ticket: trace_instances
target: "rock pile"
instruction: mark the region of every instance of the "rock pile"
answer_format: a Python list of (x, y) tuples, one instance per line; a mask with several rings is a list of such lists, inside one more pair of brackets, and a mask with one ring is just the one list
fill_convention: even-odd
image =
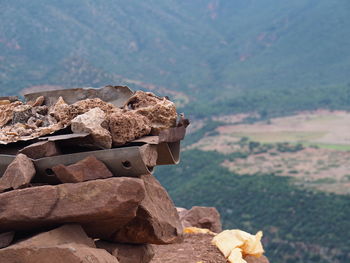
[(190, 227), (195, 227), (199, 228), (208, 229), (214, 233), (218, 233), (222, 231), (222, 225), (219, 213), (215, 207), (207, 207), (195, 206), (188, 210), (184, 208), (177, 208), (177, 209), (183, 228)]
[(165, 98), (158, 97), (151, 93), (138, 91), (133, 93), (126, 87), (113, 87), (109, 86), (99, 90), (85, 90), (79, 89), (26, 95), (27, 103), (11, 98), (0, 100), (0, 262), (12, 263), (61, 262), (118, 262), (125, 263), (150, 262), (154, 253), (150, 244), (169, 244), (182, 241), (183, 229), (176, 208), (166, 191), (152, 174), (153, 167), (157, 165), (178, 163), (179, 141), (183, 139), (188, 121), (178, 117), (174, 103)]

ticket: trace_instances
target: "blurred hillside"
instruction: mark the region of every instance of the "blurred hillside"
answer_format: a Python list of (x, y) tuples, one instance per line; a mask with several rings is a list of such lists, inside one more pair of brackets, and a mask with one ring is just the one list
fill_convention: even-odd
[[(37, 0), (29, 1), (1, 1), (0, 26), (0, 94), (17, 94), (20, 90), (34, 86), (50, 85), (67, 87), (84, 86), (97, 86), (113, 83), (127, 84), (133, 87), (154, 87), (164, 93), (164, 88), (191, 95), (191, 102), (186, 108), (194, 115), (201, 117), (211, 114), (227, 113), (256, 110), (270, 114), (322, 107), (349, 109), (350, 91), (348, 69), (350, 65), (350, 22), (348, 18), (350, 1), (304, 0), (287, 1), (265, 0), (205, 0), (177, 1), (173, 0), (125, 1), (100, 0), (92, 1), (75, 0), (49, 1)], [(187, 100), (179, 96), (182, 102)]]
[[(323, 148), (321, 153), (315, 148), (303, 149), (316, 142), (333, 149), (349, 150), (349, 145), (338, 144), (341, 139), (348, 139), (337, 132), (348, 133), (345, 121), (339, 129), (332, 129), (335, 117), (338, 123), (344, 121), (332, 115), (329, 120), (317, 119), (317, 125), (325, 125), (336, 134), (337, 142), (318, 142), (323, 135), (318, 129), (291, 133), (283, 128), (286, 123), (294, 128), (289, 119), (277, 123), (278, 133), (271, 134), (270, 129), (260, 129), (274, 123), (272, 117), (292, 114), (297, 111), (324, 108), (350, 111), (350, 0), (306, 0), (281, 1), (275, 0), (149, 0), (145, 1), (79, 0), (44, 1), (0, 0), (0, 96), (18, 94), (39, 89), (113, 85), (127, 85), (134, 89), (150, 90), (161, 95), (169, 95), (193, 121), (190, 127), (192, 133), (187, 136), (184, 146), (188, 147), (183, 154), (181, 164), (175, 167), (160, 167), (155, 174), (167, 188), (178, 206), (204, 205), (217, 207), (222, 215), (225, 227), (242, 229), (252, 232), (263, 229), (268, 257), (275, 263), (346, 263), (350, 262), (349, 245), (349, 195), (336, 193), (347, 193), (348, 189), (334, 189), (335, 182), (349, 184), (350, 176), (346, 171), (348, 163), (348, 153), (333, 153)], [(292, 163), (305, 161), (304, 153), (318, 165), (311, 168), (296, 169)], [(275, 158), (282, 167), (266, 171), (259, 168)], [(222, 114), (234, 119), (234, 124), (252, 124), (237, 132), (237, 126), (230, 127)], [(322, 177), (310, 182), (307, 172), (322, 170)], [(327, 174), (340, 166), (335, 161), (342, 163), (341, 179)], [(233, 114), (247, 112), (247, 119)], [(280, 144), (280, 138), (292, 144)], [(298, 177), (305, 181), (302, 188)], [(229, 153), (221, 152), (228, 146)], [(258, 119), (267, 122), (255, 124)], [(298, 123), (300, 118), (290, 117)], [(304, 144), (299, 147), (300, 136)], [(252, 127), (260, 132), (251, 131)]]

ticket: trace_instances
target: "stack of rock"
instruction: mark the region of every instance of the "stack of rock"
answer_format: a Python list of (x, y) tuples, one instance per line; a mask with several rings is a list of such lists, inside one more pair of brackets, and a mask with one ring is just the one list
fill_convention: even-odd
[(80, 89), (26, 95), (27, 103), (8, 97), (0, 100), (0, 262), (13, 263), (100, 262), (149, 262), (153, 256), (153, 250), (149, 244), (169, 244), (181, 241), (183, 229), (176, 208), (166, 191), (151, 173), (154, 165), (178, 163), (179, 140), (183, 139), (188, 121), (178, 117), (174, 103), (165, 98), (161, 98), (146, 92), (132, 92), (126, 87), (109, 87), (100, 90)]
[(177, 207), (177, 209), (183, 228), (192, 227), (207, 229), (215, 233), (221, 233), (222, 229), (221, 217), (218, 211), (215, 207), (211, 207), (194, 206), (188, 210), (188, 209)]

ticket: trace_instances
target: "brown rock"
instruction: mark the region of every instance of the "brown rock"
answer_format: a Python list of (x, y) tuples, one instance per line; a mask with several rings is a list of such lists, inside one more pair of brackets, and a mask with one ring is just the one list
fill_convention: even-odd
[(48, 232), (42, 233), (28, 239), (15, 244), (9, 247), (0, 250), (0, 262), (13, 263), (23, 262), (24, 263), (75, 263), (92, 263), (118, 263), (118, 260), (106, 251), (101, 249), (96, 249), (95, 245), (92, 239), (88, 238), (82, 228), (78, 225), (65, 225), (63, 226)]
[(104, 101), (99, 98), (94, 98), (92, 99), (88, 99), (77, 101), (76, 103), (72, 104), (73, 108), (73, 110), (72, 111), (78, 114), (82, 114), (89, 111), (89, 110), (97, 107), (104, 111), (107, 114), (111, 112), (115, 109), (120, 109), (118, 108), (117, 108), (112, 104)]
[(205, 228), (210, 230), (216, 233), (218, 233), (222, 231), (222, 226), (219, 213), (215, 207), (205, 207), (195, 206), (188, 210), (181, 210), (179, 213), (180, 219), (183, 226), (184, 227), (192, 227)]
[(3, 248), (4, 248), (10, 245), (13, 240), (15, 233), (16, 232), (6, 232), (4, 233), (0, 233), (0, 249)]
[(8, 104), (8, 103), (0, 105), (0, 128), (2, 127), (11, 121), (13, 117), (13, 112), (16, 107), (20, 105), (22, 105), (22, 103), (18, 101), (15, 101), (15, 102)]
[(244, 260), (248, 262), (246, 263), (269, 263), (269, 261), (265, 255), (264, 257), (264, 255), (258, 258), (253, 256), (247, 255), (249, 256), (244, 257)]
[(85, 182), (73, 184), (62, 184), (54, 186), (41, 186), (12, 191), (0, 194), (0, 231), (19, 231), (31, 230), (54, 226), (65, 223), (79, 223), (90, 236), (98, 238), (110, 238), (112, 234), (126, 224), (136, 216), (136, 212), (140, 202), (144, 199), (145, 193), (144, 184), (141, 179), (120, 177)]
[(54, 166), (52, 169), (55, 174), (59, 179), (63, 183), (76, 183), (81, 182), (98, 179), (104, 179), (112, 177), (113, 175), (109, 170), (104, 163), (100, 161), (93, 156), (90, 156), (72, 165), (67, 166), (61, 165)]
[(142, 244), (138, 245), (132, 244), (125, 244), (113, 243), (102, 241), (97, 241), (96, 244), (97, 247), (107, 250), (111, 254), (118, 259), (120, 263), (147, 263), (151, 261), (154, 256), (154, 251), (152, 246), (148, 244)]
[(140, 178), (144, 181), (146, 191), (146, 195), (140, 204), (137, 212), (137, 216), (119, 231), (118, 231), (109, 239), (114, 242), (130, 243), (143, 244), (141, 243), (164, 244), (168, 244), (182, 241), (183, 235), (183, 229), (178, 214), (174, 205), (168, 194), (155, 177), (150, 174), (140, 176)]
[(71, 122), (69, 121), (75, 117), (76, 116), (71, 116), (70, 110), (70, 106), (64, 101), (62, 97), (59, 97), (59, 98), (55, 104), (49, 109), (49, 114), (52, 116), (59, 122), (63, 125), (67, 125)]
[(112, 114), (109, 115), (109, 129), (111, 133), (112, 137), (113, 145), (115, 146), (122, 145), (126, 143), (141, 137), (149, 134), (151, 130), (149, 120), (145, 117), (132, 111), (119, 110), (115, 110)]
[(12, 124), (20, 123), (25, 124), (29, 119), (29, 118), (33, 116), (32, 109), (33, 108), (29, 105), (20, 105), (15, 108), (14, 107), (13, 113)]
[(12, 162), (7, 168), (4, 174), (0, 179), (0, 193), (6, 190), (17, 189), (27, 187), (34, 176), (36, 172), (33, 162), (24, 154), (18, 154)]
[(119, 109), (109, 103), (107, 103), (98, 98), (81, 100), (73, 104), (69, 105), (60, 96), (56, 103), (51, 107), (49, 111), (50, 115), (55, 117), (58, 122), (65, 126), (70, 124), (71, 120), (78, 116), (87, 112), (91, 109), (98, 107), (106, 113), (111, 112), (115, 109)]
[(39, 158), (55, 156), (61, 154), (61, 152), (54, 142), (52, 141), (44, 141), (40, 142), (34, 143), (20, 150), (19, 153), (25, 154), (26, 155), (30, 158), (35, 159), (39, 159)]
[(29, 101), (27, 104), (32, 106), (33, 107), (42, 106), (45, 100), (45, 97), (44, 96), (40, 96), (36, 98), (34, 102), (34, 99), (33, 101)]
[(40, 247), (21, 247), (19, 248), (10, 246), (10, 247), (4, 249), (4, 251), (0, 250), (0, 262), (13, 263), (72, 263), (117, 263), (119, 262), (115, 257), (111, 255), (105, 250), (81, 246), (73, 243), (68, 244), (60, 245), (52, 247), (48, 247), (44, 246)]
[(126, 103), (124, 107), (135, 111), (135, 112), (144, 116), (150, 121), (152, 129), (152, 133), (157, 134), (163, 129), (174, 127), (176, 126), (177, 115), (176, 108), (175, 104), (166, 98), (162, 98), (157, 96), (150, 92), (137, 91)]
[(98, 147), (107, 149), (112, 147), (112, 138), (110, 132), (104, 128), (108, 126), (106, 123), (106, 115), (101, 109), (96, 107), (83, 114), (76, 117), (71, 121), (71, 128), (74, 133), (90, 133), (94, 142)]
[(20, 247), (35, 247), (46, 246), (50, 247), (67, 244), (69, 243), (73, 243), (90, 247), (96, 248), (94, 241), (90, 238), (87, 235), (79, 224), (66, 224), (56, 228), (49, 231), (40, 233), (33, 236), (24, 240), (14, 244), (13, 246)]

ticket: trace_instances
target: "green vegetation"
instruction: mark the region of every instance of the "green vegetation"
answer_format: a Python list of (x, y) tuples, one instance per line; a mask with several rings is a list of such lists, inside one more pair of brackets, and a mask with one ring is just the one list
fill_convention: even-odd
[(336, 150), (341, 151), (350, 151), (350, 145), (333, 144), (316, 144), (316, 146), (320, 148)]
[(271, 131), (267, 132), (233, 132), (232, 135), (239, 137), (243, 137), (241, 136), (247, 137), (252, 140), (267, 143), (282, 142), (287, 141), (294, 142), (292, 141), (301, 142), (306, 142), (310, 140), (314, 140), (319, 138), (325, 135), (325, 132), (304, 132), (298, 131), (294, 132), (290, 131), (286, 131), (274, 132)]
[(0, 96), (15, 94), (27, 87), (46, 84), (66, 87), (85, 86), (97, 86), (109, 84), (125, 84), (135, 88), (145, 88), (136, 81), (183, 92), (191, 96), (191, 102), (182, 109), (189, 114), (201, 118), (216, 114), (257, 111), (264, 117), (287, 114), (295, 111), (319, 108), (350, 109), (350, 81), (348, 70), (350, 63), (350, 43), (348, 11), (349, 5), (347, 0), (332, 1), (324, 0), (315, 1), (309, 0), (280, 1), (274, 0), (205, 0), (181, 1), (171, 0), (125, 1), (98, 0), (91, 2), (80, 0), (45, 1), (35, 0), (28, 2), (21, 0), (14, 0), (1, 3), (0, 27)]
[[(127, 85), (134, 89), (147, 89), (151, 83), (155, 93), (169, 95), (163, 88), (186, 94), (191, 101), (180, 109), (192, 118), (209, 118), (213, 115), (231, 114), (245, 112), (258, 112), (262, 119), (290, 114), (296, 111), (322, 108), (350, 110), (350, 39), (349, 0), (307, 0), (280, 1), (276, 0), (197, 0), (185, 1), (167, 0), (127, 1), (98, 0), (94, 1), (72, 0), (51, 1), (35, 0), (1, 1), (0, 26), (0, 96), (17, 94), (23, 89), (37, 85), (58, 85), (63, 87), (100, 86), (111, 84)], [(206, 205), (218, 206), (226, 227), (238, 227), (251, 232), (264, 228), (268, 254), (272, 262), (280, 263), (305, 262), (328, 262), (322, 251), (316, 256), (318, 247), (306, 250), (299, 242), (308, 246), (314, 244), (327, 248), (337, 248), (341, 252), (327, 251), (333, 263), (350, 262), (346, 249), (349, 245), (349, 234), (344, 230), (349, 229), (349, 197), (318, 193), (298, 189), (287, 179), (270, 174), (265, 176), (236, 176), (219, 165), (223, 160), (223, 155), (192, 150), (184, 153), (181, 164), (175, 167), (159, 168), (157, 174), (179, 206)], [(183, 145), (193, 144), (207, 134), (214, 134), (219, 122), (209, 122), (205, 127), (187, 137)], [(316, 138), (320, 134), (305, 133), (281, 135), (286, 142), (291, 137), (301, 140)], [(252, 143), (248, 146), (253, 153), (269, 151), (269, 145)], [(237, 152), (225, 157), (231, 159), (248, 157), (248, 152)], [(282, 146), (281, 151), (299, 150), (300, 146)], [(328, 145), (317, 145), (341, 150), (348, 146)], [(253, 117), (246, 122), (257, 121)]]
[[(350, 213), (350, 196), (342, 196), (300, 189), (293, 185), (290, 178), (276, 176), (272, 174), (245, 176), (237, 176), (224, 168), (219, 164), (228, 157), (214, 152), (204, 152), (197, 150), (183, 152), (181, 164), (173, 167), (159, 167), (155, 173), (161, 182), (169, 191), (177, 206), (189, 208), (193, 205), (214, 206), (218, 208), (222, 216), (225, 228), (239, 228), (254, 233), (260, 229), (264, 230), (265, 236), (264, 242), (267, 250), (267, 255), (271, 261), (276, 263), (297, 262), (311, 262), (314, 257), (320, 257), (317, 262), (349, 262), (348, 248), (350, 244), (350, 234), (344, 229), (350, 229), (350, 222), (348, 217)], [(336, 253), (324, 255), (321, 248), (328, 252), (333, 248), (340, 250)], [(298, 248), (301, 243), (311, 249)]]

